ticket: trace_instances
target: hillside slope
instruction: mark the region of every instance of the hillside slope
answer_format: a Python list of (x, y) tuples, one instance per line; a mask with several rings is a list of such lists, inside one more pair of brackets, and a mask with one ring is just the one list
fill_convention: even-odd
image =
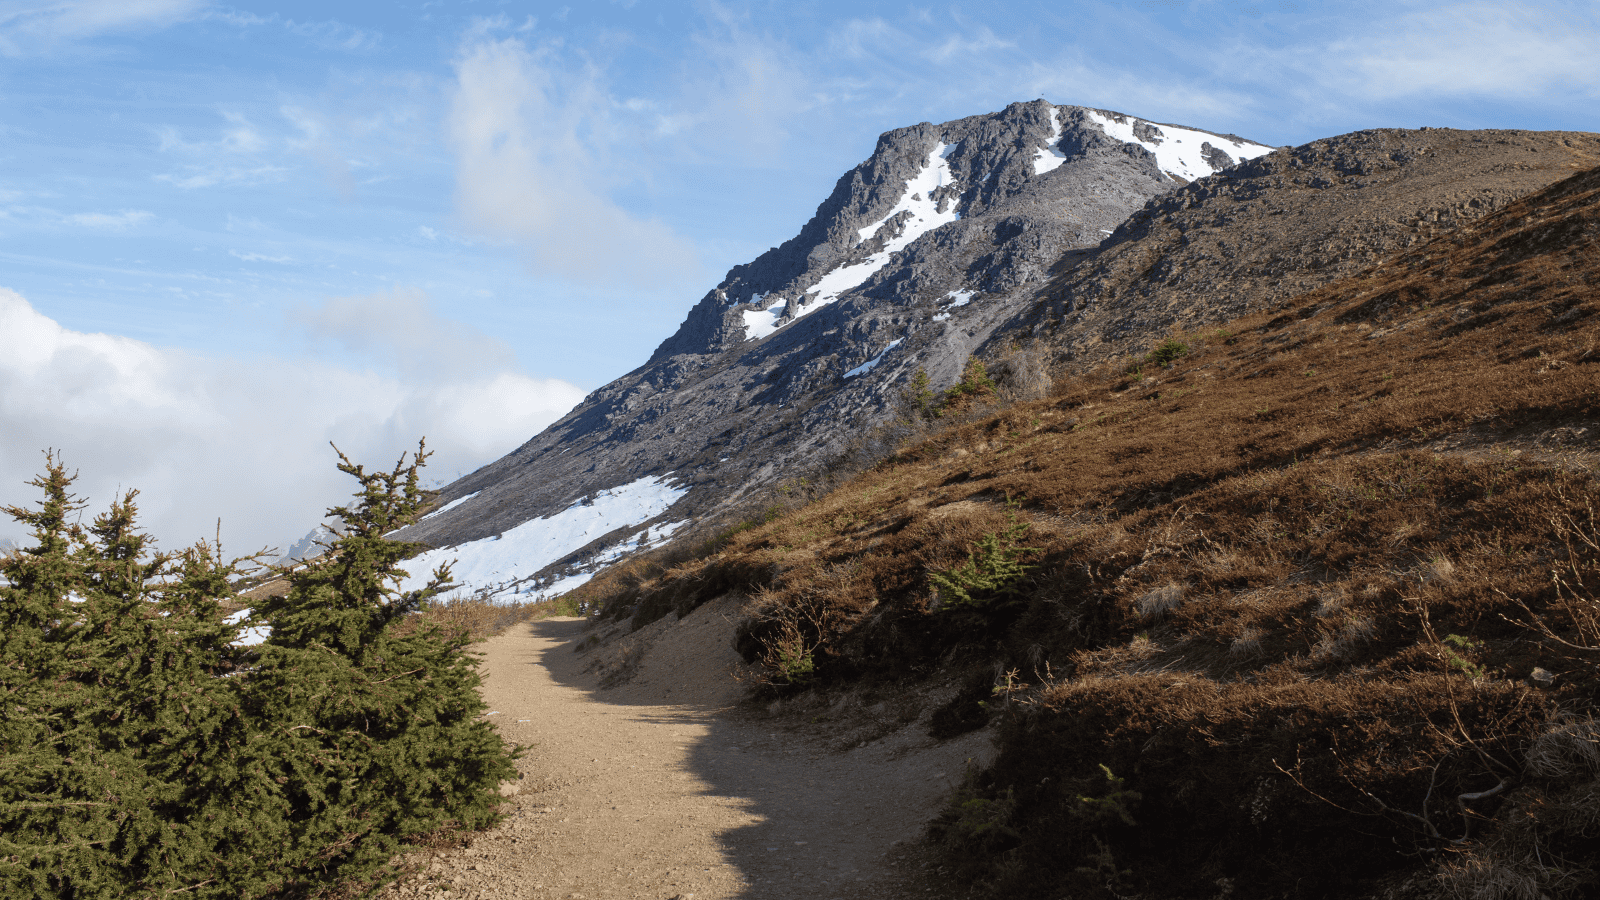
[(1300, 295), (1260, 300), (1271, 309), (1166, 342), (1134, 368), (1121, 361), (1058, 380), (1055, 395), (976, 418), (898, 453), (825, 498), (731, 537), (718, 554), (622, 565), (583, 588), (581, 598), (636, 626), (730, 593), (746, 598), (738, 649), (766, 672), (764, 692), (784, 714), (805, 717), (860, 689), (964, 678), (968, 688), (931, 717), (937, 736), (995, 727), (1000, 756), (957, 794), (929, 838), (978, 889), (1009, 897), (1106, 896), (1259, 897), (1592, 896), (1600, 881), (1593, 829), (1600, 816), (1600, 388), (1600, 170), (1591, 169), (1360, 272)]
[[(1171, 329), (1226, 318), (1335, 280), (1453, 224), (1470, 221), (1563, 176), (1600, 153), (1600, 138), (1582, 133), (1367, 131), (1273, 152), (1234, 138), (1035, 100), (995, 114), (888, 132), (869, 160), (848, 173), (796, 238), (728, 274), (645, 366), (601, 389), (511, 455), (445, 488), (448, 507), (404, 535), (443, 549), (416, 568), (457, 557), (469, 586), (501, 592), (557, 592), (580, 584), (594, 568), (688, 529), (724, 524), (848, 459), (873, 460), (885, 453), (917, 371), (934, 391), (953, 384), (973, 351), (987, 358), (1009, 392), (1026, 395), (1043, 387), (1041, 364), (1080, 365), (1146, 346)], [(1189, 183), (1182, 178), (1247, 157), (1243, 163)], [(1038, 340), (1052, 350), (1017, 356), (1012, 349)]]

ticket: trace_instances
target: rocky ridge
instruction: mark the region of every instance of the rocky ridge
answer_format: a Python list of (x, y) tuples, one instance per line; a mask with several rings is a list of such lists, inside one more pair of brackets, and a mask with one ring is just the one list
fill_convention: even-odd
[(1057, 278), (998, 334), (1040, 334), (1057, 362), (1091, 363), (1115, 355), (1143, 353), (1155, 337), (1233, 318), (1355, 274), (1387, 256), (1474, 221), (1556, 181), (1600, 163), (1600, 135), (1576, 132), (1428, 129), (1378, 129), (1332, 137), (1257, 158), (1156, 199), (1125, 221), (1092, 256)]

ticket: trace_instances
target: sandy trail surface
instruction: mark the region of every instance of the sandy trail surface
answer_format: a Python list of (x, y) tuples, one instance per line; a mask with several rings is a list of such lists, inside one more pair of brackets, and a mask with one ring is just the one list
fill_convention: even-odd
[(680, 622), (674, 618), (579, 653), (580, 642), (595, 640), (581, 619), (549, 619), (515, 628), (479, 646), (492, 719), (508, 739), (532, 747), (518, 765), (524, 776), (500, 826), (474, 838), (468, 847), (421, 854), (412, 873), (382, 892), (385, 898), (744, 898), (928, 898), (947, 894), (935, 860), (915, 840), (964, 773), (966, 760), (987, 755), (987, 732), (938, 743), (918, 727), (895, 728), (841, 750), (839, 730), (827, 728), (828, 714), (771, 714), (739, 706), (745, 692), (731, 674), (739, 662), (731, 647), (731, 603), (705, 605)]

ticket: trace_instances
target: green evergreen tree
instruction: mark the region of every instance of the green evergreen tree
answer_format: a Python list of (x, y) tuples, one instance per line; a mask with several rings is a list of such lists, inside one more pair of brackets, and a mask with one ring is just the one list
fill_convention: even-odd
[(486, 710), (477, 689), (481, 681), (465, 648), (433, 628), (397, 629), (402, 615), (419, 609), (449, 583), (448, 567), (439, 568), (425, 588), (401, 593), (396, 584), (408, 574), (399, 565), (418, 548), (386, 537), (414, 519), (428, 499), (417, 474), (428, 455), (421, 444), (409, 465), (403, 457), (391, 471), (368, 472), (341, 453), (339, 468), (359, 481), (354, 503), (328, 510), (344, 524), (327, 553), (307, 567), (288, 573), (289, 591), (256, 611), (273, 627), (259, 666), (246, 683), (252, 714), (261, 720), (285, 723), (275, 754), (295, 835), (280, 863), (283, 871), (315, 871), (315, 877), (364, 875), (392, 856), (399, 840), (452, 823), (479, 829), (495, 821), (499, 782), (514, 777), (513, 755), (481, 714)]
[(84, 625), (80, 602), (85, 585), (80, 556), (86, 536), (73, 519), (83, 506), (68, 492), (73, 478), (53, 453), (46, 456), (46, 474), (30, 482), (46, 494), (38, 509), (6, 507), (4, 512), (31, 528), (35, 544), (0, 559), (0, 766), (0, 897), (115, 896), (106, 888), (79, 891), (76, 887), (104, 881), (97, 876), (113, 864), (118, 821), (129, 812), (123, 801), (124, 778), (136, 768), (127, 757), (103, 751), (95, 728), (81, 717), (97, 700), (85, 681), (77, 647)]
[(0, 561), (0, 897), (91, 898), (145, 897), (264, 898), (301, 895), (346, 879), (368, 879), (386, 863), (404, 839), (452, 823), (475, 829), (495, 821), (498, 782), (514, 776), (513, 754), (483, 718), (478, 675), (464, 646), (429, 628), (401, 628), (403, 614), (421, 608), (449, 579), (443, 568), (423, 591), (398, 592), (399, 562), (414, 549), (384, 537), (414, 517), (426, 499), (416, 474), (427, 455), (422, 449), (387, 473), (368, 473), (341, 455), (341, 467), (361, 483), (356, 503), (333, 510), (348, 526), (324, 560), (290, 576), (290, 593), (259, 611), (275, 632), (264, 648), (236, 648), (238, 629), (223, 618), (238, 566), (203, 542), (176, 554), (163, 554), (137, 527), (134, 491), (120, 498), (86, 530), (72, 520), (83, 507), (68, 491), (72, 478), (52, 453), (36, 485), (46, 493), (37, 510), (10, 507), (4, 511), (33, 529), (34, 545)]

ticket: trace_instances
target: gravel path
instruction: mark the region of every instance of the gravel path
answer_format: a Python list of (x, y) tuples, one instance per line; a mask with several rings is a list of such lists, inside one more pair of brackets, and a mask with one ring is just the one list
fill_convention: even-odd
[[(618, 637), (581, 655), (573, 651), (587, 635), (581, 619), (551, 619), (515, 628), (483, 644), (484, 695), (503, 734), (532, 748), (518, 765), (524, 777), (501, 826), (475, 838), (470, 846), (417, 859), (418, 871), (382, 892), (383, 898), (695, 898), (927, 898), (946, 894), (935, 863), (913, 843), (963, 772), (966, 759), (987, 753), (987, 732), (939, 744), (918, 728), (902, 728), (841, 752), (837, 732), (795, 713), (767, 716), (735, 708), (744, 691), (731, 675), (739, 660), (730, 648), (732, 607), (725, 602), (706, 605), (681, 622), (665, 621), (632, 636)], [(632, 677), (622, 686), (601, 690), (600, 678), (623, 667)]]

